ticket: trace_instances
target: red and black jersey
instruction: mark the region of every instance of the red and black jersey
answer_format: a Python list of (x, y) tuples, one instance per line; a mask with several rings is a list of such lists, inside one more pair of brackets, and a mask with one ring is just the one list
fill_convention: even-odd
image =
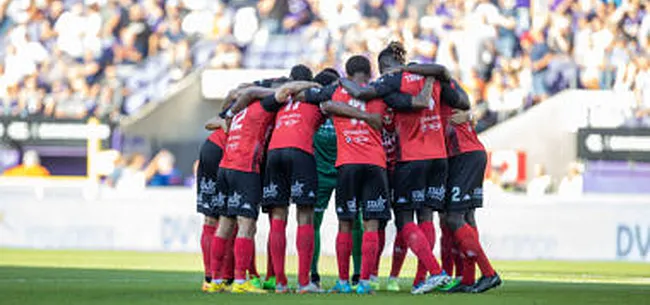
[(220, 147), (222, 149), (224, 149), (226, 143), (227, 137), (227, 135), (223, 129), (219, 128), (214, 131), (209, 135), (208, 140)]
[(252, 172), (259, 173), (262, 160), (265, 152), (266, 142), (272, 129), (276, 109), (272, 109), (266, 106), (267, 97), (264, 102), (257, 100), (233, 117), (226, 142), (224, 155), (219, 167), (246, 172)]
[(269, 150), (284, 148), (297, 148), (311, 154), (314, 152), (313, 143), (313, 137), (318, 128), (324, 122), (324, 117), (318, 105), (301, 101), (290, 100), (278, 110), (276, 117), (275, 125), (269, 145)]
[[(337, 154), (336, 167), (347, 164), (368, 164), (386, 168), (386, 154), (383, 147), (382, 139), (382, 135), (380, 131), (375, 130), (364, 121), (360, 120), (342, 117), (334, 116), (332, 120), (336, 131), (337, 143)], [(382, 100), (378, 99), (372, 100), (367, 102), (352, 98), (345, 89), (337, 85), (331, 85), (321, 88), (314, 88), (307, 91), (306, 100), (313, 103), (331, 100), (334, 102), (342, 102), (366, 112), (384, 115), (386, 110), (386, 106)]]
[[(398, 146), (397, 153), (398, 161), (411, 161), (447, 158), (444, 133), (440, 113), (441, 92), (442, 90), (439, 82), (435, 82), (429, 107), (424, 109), (411, 111), (400, 111), (395, 113), (395, 124), (397, 132)], [(378, 94), (383, 97), (397, 92), (401, 92), (413, 96), (419, 94), (425, 83), (426, 78), (420, 75), (405, 72), (399, 73), (384, 75), (373, 84)]]
[[(441, 110), (443, 125), (445, 129), (445, 133), (447, 152), (450, 157), (469, 152), (476, 151), (484, 151), (485, 148), (478, 138), (478, 136), (471, 122), (467, 122), (457, 125), (450, 122), (449, 119), (452, 114), (453, 108), (448, 105), (443, 103)], [(452, 81), (452, 88), (459, 86), (456, 81)]]
[(384, 125), (382, 131), (382, 143), (386, 154), (387, 162), (387, 170), (392, 171), (396, 165), (397, 159), (397, 137), (394, 118), (394, 113), (391, 108), (387, 108), (386, 112), (384, 116)]

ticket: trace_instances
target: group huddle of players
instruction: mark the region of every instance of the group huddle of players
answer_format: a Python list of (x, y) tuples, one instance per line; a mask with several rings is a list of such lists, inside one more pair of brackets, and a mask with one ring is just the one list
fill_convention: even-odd
[[(335, 69), (325, 69), (312, 78), (312, 71), (302, 65), (295, 66), (288, 78), (269, 79), (241, 85), (229, 93), (222, 113), (207, 123), (206, 128), (214, 130), (201, 148), (198, 175), (197, 211), (205, 215), (201, 242), (205, 271), (204, 291), (241, 293), (290, 292), (285, 271), (286, 229), (290, 203), (296, 204), (298, 269), (297, 293), (323, 293), (317, 268), (320, 249), (320, 227), (325, 209), (334, 189), (339, 228), (336, 240), (338, 281), (328, 292), (370, 294), (379, 289), (378, 269), (385, 242), (385, 229), (393, 214), (397, 233), (394, 244), (391, 273), (386, 290), (399, 291), (397, 279), (409, 248), (418, 257), (418, 268), (411, 293), (422, 294), (437, 290), (452, 292), (479, 293), (499, 286), (501, 281), (482, 249), (474, 219), (474, 209), (482, 206), (482, 185), (486, 163), (486, 153), (473, 128), (467, 95), (444, 66), (433, 64), (406, 64), (404, 47), (394, 41), (378, 55), (381, 77), (371, 83), (371, 63), (365, 56), (353, 56), (345, 64), (346, 78), (339, 77)], [(261, 280), (255, 266), (255, 244), (256, 224), (260, 209), (269, 215), (270, 229), (267, 246), (268, 259), (266, 280)], [(442, 268), (433, 253), (436, 236), (433, 221), (434, 211), (440, 212)], [(350, 257), (354, 254), (355, 274), (350, 282)], [(483, 276), (475, 282), (475, 265)]]

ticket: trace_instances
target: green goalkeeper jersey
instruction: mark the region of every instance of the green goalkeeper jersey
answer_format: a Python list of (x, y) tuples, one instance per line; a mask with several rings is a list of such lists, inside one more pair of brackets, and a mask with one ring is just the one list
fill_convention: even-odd
[(335, 165), (337, 152), (336, 143), (336, 134), (332, 120), (328, 118), (320, 127), (314, 136), (314, 152), (316, 160), (317, 170), (319, 175), (336, 176), (337, 172)]

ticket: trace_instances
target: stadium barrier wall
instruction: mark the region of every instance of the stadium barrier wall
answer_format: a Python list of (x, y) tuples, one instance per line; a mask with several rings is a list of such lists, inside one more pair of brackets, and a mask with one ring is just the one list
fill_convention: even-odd
[[(202, 217), (195, 213), (194, 192), (188, 189), (149, 189), (137, 194), (125, 194), (105, 189), (88, 188), (81, 180), (72, 186), (59, 180), (45, 184), (29, 182), (9, 188), (0, 180), (0, 247), (51, 249), (91, 249), (198, 252)], [(479, 210), (477, 216), (481, 238), (491, 258), (507, 260), (594, 260), (650, 262), (650, 196), (588, 196), (569, 198), (553, 196), (535, 197), (507, 194), (486, 194), (486, 208)], [(322, 226), (324, 255), (333, 255), (337, 223), (332, 201)], [(269, 229), (267, 215), (260, 215), (256, 248), (264, 252)], [(295, 219), (290, 217), (287, 246), (289, 254), (295, 254)], [(392, 222), (387, 229), (387, 243), (383, 255), (390, 255), (394, 238), (395, 230)]]

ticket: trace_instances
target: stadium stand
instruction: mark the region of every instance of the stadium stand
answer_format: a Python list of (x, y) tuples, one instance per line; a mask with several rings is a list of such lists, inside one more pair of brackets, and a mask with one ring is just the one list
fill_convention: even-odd
[[(438, 61), (448, 66), (473, 95), (479, 119), (478, 129), (483, 130), (567, 88), (636, 90), (641, 109), (650, 107), (648, 60), (650, 27), (650, 15), (644, 1), (542, 1), (532, 8), (528, 0), (425, 1), (421, 0), (265, 0), (259, 1), (235, 0), (221, 1), (193, 0), (177, 1), (133, 0), (39, 1), (3, 0), (0, 6), (0, 55), (4, 60), (0, 67), (0, 97), (3, 115), (79, 118), (93, 115), (117, 120), (122, 115), (129, 115), (148, 102), (161, 100), (170, 84), (192, 71), (205, 66), (222, 69), (241, 68), (286, 68), (301, 61), (314, 67), (337, 66), (350, 55), (359, 53), (375, 56), (387, 41), (396, 39), (405, 42), (413, 61)], [(647, 111), (638, 111), (632, 125), (647, 124)]]

